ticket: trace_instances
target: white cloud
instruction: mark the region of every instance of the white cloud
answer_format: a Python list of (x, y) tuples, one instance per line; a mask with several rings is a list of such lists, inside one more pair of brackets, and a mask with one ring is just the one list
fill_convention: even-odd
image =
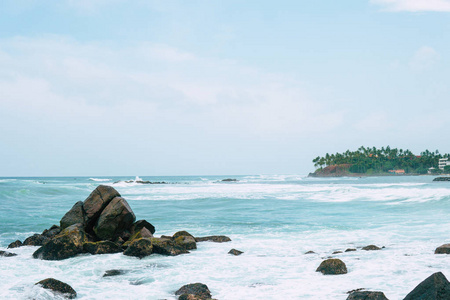
[(385, 9), (389, 11), (399, 11), (418, 12), (425, 11), (446, 12), (450, 12), (450, 0), (370, 0), (370, 3), (380, 5)]
[(409, 63), (410, 68), (414, 71), (418, 71), (418, 72), (427, 70), (434, 66), (438, 60), (439, 60), (440, 56), (434, 49), (428, 46), (423, 46), (417, 50), (411, 59)]

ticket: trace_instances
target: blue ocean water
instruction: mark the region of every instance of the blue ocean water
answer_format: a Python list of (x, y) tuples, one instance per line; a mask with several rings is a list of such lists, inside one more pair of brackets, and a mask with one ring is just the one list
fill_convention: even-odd
[[(14, 257), (0, 257), (0, 299), (55, 299), (54, 295), (33, 284), (45, 278), (53, 277), (68, 283), (78, 292), (78, 299), (176, 299), (174, 292), (184, 284), (198, 282), (207, 284), (215, 299), (347, 299), (347, 291), (359, 288), (383, 291), (389, 299), (402, 299), (419, 283), (434, 272), (440, 271), (450, 277), (450, 255), (434, 255), (435, 248), (450, 241), (450, 182), (433, 182), (431, 176), (415, 176), (348, 178), (309, 178), (298, 175), (257, 175), (253, 176), (231, 176), (238, 182), (221, 182), (226, 176), (151, 177), (140, 176), (142, 180), (164, 181), (169, 184), (149, 185), (123, 181), (135, 179), (131, 177), (90, 178), (86, 177), (29, 178), (0, 178), (0, 250), (6, 250), (9, 243), (43, 231), (59, 221), (75, 202), (82, 201), (100, 184), (112, 185), (128, 201), (138, 219), (145, 219), (156, 227), (156, 235), (171, 235), (180, 230), (186, 230), (195, 236), (224, 235), (230, 236), (233, 242), (220, 244), (208, 242), (198, 243), (198, 249), (186, 255), (171, 257), (152, 255), (141, 260), (119, 254), (97, 255), (83, 255), (61, 261), (44, 261), (31, 258), (37, 247), (28, 246), (7, 250), (19, 254)], [(340, 258), (346, 263), (349, 273), (344, 275), (326, 276), (314, 271), (328, 257)], [(109, 269), (124, 269), (125, 275), (106, 278), (101, 277)], [(364, 251), (359, 248), (371, 244), (386, 247), (380, 251)], [(236, 258), (227, 254), (232, 247), (245, 252)], [(357, 247), (356, 252), (331, 253)], [(317, 254), (304, 255), (311, 250)]]

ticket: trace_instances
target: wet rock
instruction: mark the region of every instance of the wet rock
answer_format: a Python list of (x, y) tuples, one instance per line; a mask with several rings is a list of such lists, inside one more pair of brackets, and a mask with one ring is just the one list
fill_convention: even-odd
[(450, 284), (442, 272), (438, 272), (433, 274), (426, 279), (422, 282), (407, 295), (403, 300), (446, 300), (450, 299)]
[(225, 236), (208, 236), (204, 237), (197, 237), (195, 238), (196, 242), (201, 242), (208, 241), (220, 243), (226, 242), (230, 242), (231, 240), (229, 237)]
[(211, 299), (211, 293), (209, 289), (205, 284), (199, 283), (193, 283), (195, 284), (191, 284), (185, 285), (175, 292), (175, 295), (181, 296), (177, 299), (183, 299), (188, 300), (193, 299), (198, 300), (196, 299), (202, 300)]
[(94, 255), (99, 254), (110, 254), (123, 252), (123, 250), (121, 246), (117, 244), (110, 241), (102, 241), (98, 242), (87, 242), (83, 244), (83, 251)]
[(17, 256), (17, 254), (15, 253), (13, 253), (5, 251), (0, 250), (0, 257), (10, 257)]
[(357, 251), (357, 250), (353, 248), (349, 248), (344, 251), (346, 252), (350, 252)]
[(104, 209), (101, 213), (96, 224), (93, 229), (97, 237), (101, 240), (113, 240), (120, 236), (129, 229), (135, 220), (135, 216), (132, 210), (128, 204), (126, 200), (120, 197), (115, 197)]
[(139, 220), (135, 222), (132, 227), (132, 233), (134, 233), (141, 230), (142, 228), (146, 228), (152, 235), (155, 233), (155, 227), (151, 224), (145, 220)]
[(51, 239), (52, 238), (61, 232), (61, 228), (59, 226), (55, 225), (54, 225), (48, 229), (45, 229), (42, 233), (42, 235), (46, 237)]
[(197, 249), (196, 242), (195, 238), (190, 234), (186, 231), (180, 231), (176, 233), (175, 233), (172, 238), (175, 244), (181, 248), (185, 250), (190, 250)]
[(60, 225), (61, 229), (64, 229), (74, 224), (81, 224), (85, 225), (86, 219), (86, 214), (83, 207), (83, 203), (84, 202), (80, 201), (76, 203), (75, 203), (73, 207), (64, 215), (60, 221)]
[(86, 241), (86, 235), (81, 224), (74, 224), (63, 230), (63, 231), (34, 252), (33, 255), (34, 258), (38, 258), (46, 260), (60, 260), (76, 256), (78, 254), (83, 253), (83, 245)]
[(320, 264), (320, 265), (316, 270), (316, 272), (320, 272), (325, 275), (334, 275), (345, 274), (347, 273), (347, 269), (345, 264), (342, 260), (338, 259), (328, 259), (324, 261)]
[(121, 195), (113, 188), (109, 186), (104, 185), (100, 185), (93, 191), (83, 203), (83, 207), (86, 215), (86, 226), (87, 231), (91, 231), (101, 213), (106, 206), (115, 198)]
[(237, 179), (227, 178), (228, 179), (223, 179), (220, 181), (225, 182), (237, 182), (238, 180)]
[(151, 255), (153, 252), (153, 248), (152, 241), (149, 239), (145, 238), (141, 238), (134, 241), (133, 241), (123, 253), (124, 255), (137, 257), (141, 259), (144, 257)]
[(234, 249), (232, 249), (227, 253), (233, 255), (238, 256), (244, 253), (244, 252)]
[(190, 252), (176, 244), (172, 239), (160, 238), (152, 238), (151, 240), (153, 247), (153, 253), (161, 254), (162, 255), (175, 256), (177, 255), (189, 253)]
[(102, 277), (107, 277), (123, 275), (123, 274), (128, 273), (124, 270), (114, 269), (110, 270), (105, 271), (105, 272)]
[(450, 254), (450, 244), (445, 244), (440, 246), (435, 249), (435, 254)]
[(123, 244), (124, 247), (128, 247), (130, 243), (134, 241), (135, 240), (142, 238), (152, 238), (153, 236), (149, 230), (145, 227), (142, 228), (129, 238), (129, 240)]
[(23, 243), (23, 246), (41, 246), (45, 244), (49, 239), (49, 238), (44, 236), (40, 234), (34, 234), (34, 235), (27, 238), (25, 240)]
[(335, 251), (331, 254), (335, 255), (333, 254), (340, 254), (344, 252), (341, 251)]
[(313, 251), (308, 251), (303, 254), (315, 254), (315, 252)]
[(9, 244), (7, 248), (9, 249), (12, 248), (16, 248), (22, 246), (23, 244), (20, 240), (16, 240), (16, 241)]
[(72, 299), (76, 298), (77, 294), (75, 290), (69, 285), (53, 278), (49, 278), (42, 280), (35, 284), (37, 285), (41, 285), (44, 289), (49, 289), (57, 293), (63, 294), (66, 298), (71, 299)]
[(363, 247), (362, 250), (370, 251), (377, 250), (381, 250), (381, 248), (375, 245), (370, 245)]
[(347, 300), (389, 300), (384, 294), (383, 292), (375, 291), (354, 291), (348, 296)]

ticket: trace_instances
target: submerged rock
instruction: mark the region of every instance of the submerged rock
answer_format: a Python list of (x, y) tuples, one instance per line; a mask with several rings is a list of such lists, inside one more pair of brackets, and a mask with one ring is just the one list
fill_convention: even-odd
[(16, 240), (16, 241), (9, 244), (7, 248), (9, 249), (12, 248), (16, 248), (22, 246), (23, 244), (20, 240)]
[(239, 180), (231, 178), (226, 178), (228, 179), (223, 179), (220, 181), (225, 182), (236, 182)]
[(317, 254), (315, 252), (310, 250), (310, 251), (305, 252), (304, 254)]
[(102, 277), (106, 277), (117, 276), (125, 274), (126, 272), (125, 270), (113, 269), (111, 270), (109, 270), (105, 271), (105, 272)]
[(227, 253), (233, 255), (238, 256), (244, 253), (244, 252), (234, 249), (232, 249)]
[(435, 254), (450, 254), (450, 244), (445, 244), (440, 246), (435, 249)]
[(23, 246), (40, 246), (44, 245), (48, 240), (49, 242), (49, 238), (40, 234), (34, 234), (34, 235), (27, 238), (25, 240), (23, 243)]
[(143, 238), (133, 241), (123, 253), (124, 255), (137, 257), (141, 259), (144, 257), (151, 255), (153, 252), (153, 245), (151, 240), (146, 238)]
[(13, 253), (5, 251), (0, 250), (0, 257), (10, 257), (17, 256), (17, 254), (15, 253)]
[(78, 254), (83, 253), (83, 245), (86, 241), (86, 234), (83, 229), (81, 224), (74, 224), (63, 230), (63, 231), (34, 252), (33, 255), (34, 258), (38, 258), (46, 260), (60, 260), (72, 257)]
[(383, 292), (375, 291), (354, 291), (348, 296), (347, 300), (389, 300), (384, 294)]
[(232, 240), (229, 237), (225, 236), (207, 236), (205, 237), (197, 237), (195, 238), (196, 242), (200, 242), (209, 241), (218, 243), (229, 242)]
[(193, 283), (195, 284), (191, 284), (185, 285), (175, 292), (175, 295), (180, 295), (179, 299), (189, 300), (192, 299), (197, 300), (202, 300), (211, 299), (211, 293), (207, 285), (200, 283)]
[(61, 229), (64, 229), (72, 225), (77, 224), (81, 224), (85, 227), (86, 219), (86, 214), (83, 207), (83, 203), (82, 201), (78, 201), (63, 217), (60, 221), (60, 225)]
[(345, 252), (349, 252), (358, 251), (354, 248), (349, 248), (345, 250)]
[(320, 265), (316, 270), (316, 272), (320, 272), (325, 275), (336, 275), (345, 274), (347, 273), (347, 269), (345, 264), (342, 260), (338, 259), (328, 259), (324, 261), (323, 261)]
[(404, 299), (405, 300), (446, 300), (450, 299), (450, 284), (442, 272), (438, 272), (433, 274), (426, 279), (422, 282), (407, 295)]
[(377, 250), (381, 250), (381, 248), (375, 245), (370, 245), (363, 247), (362, 250), (370, 251)]
[(35, 284), (37, 285), (41, 285), (43, 288), (52, 290), (52, 291), (63, 294), (63, 296), (68, 297), (66, 298), (72, 299), (76, 298), (77, 294), (75, 290), (69, 285), (61, 281), (57, 280), (53, 278), (48, 278), (43, 280)]
[(98, 242), (87, 242), (83, 244), (83, 251), (94, 255), (97, 254), (110, 254), (123, 252), (123, 250), (121, 246), (117, 244), (110, 241), (102, 241)]

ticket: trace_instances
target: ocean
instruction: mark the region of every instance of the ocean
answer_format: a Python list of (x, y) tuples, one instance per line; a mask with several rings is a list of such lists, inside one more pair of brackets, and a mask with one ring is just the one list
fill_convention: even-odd
[[(431, 176), (359, 177), (345, 178), (310, 178), (299, 175), (258, 175), (254, 176), (218, 176), (152, 177), (141, 176), (142, 180), (163, 181), (169, 184), (140, 184), (134, 181), (134, 176), (112, 177), (0, 178), (0, 249), (19, 254), (13, 257), (0, 257), (0, 299), (56, 299), (52, 293), (33, 284), (49, 276), (65, 282), (77, 291), (79, 299), (176, 299), (174, 292), (184, 284), (200, 282), (207, 285), (215, 299), (346, 299), (348, 291), (360, 288), (383, 292), (391, 300), (402, 299), (418, 284), (433, 273), (441, 271), (450, 279), (450, 255), (434, 255), (435, 248), (450, 241), (450, 182), (433, 182)], [(227, 243), (201, 242), (191, 253), (172, 257), (153, 255), (140, 259), (119, 254), (92, 255), (87, 254), (60, 261), (46, 261), (32, 258), (32, 254), (38, 247), (28, 246), (6, 250), (11, 242), (39, 233), (55, 224), (59, 226), (59, 219), (78, 201), (82, 201), (100, 184), (111, 185), (128, 201), (138, 220), (145, 219), (156, 227), (155, 236), (170, 235), (183, 229), (195, 236), (226, 235), (233, 240)], [(328, 257), (338, 258), (345, 262), (349, 273), (343, 275), (323, 275), (315, 270)], [(123, 276), (103, 277), (104, 272), (113, 269), (125, 270)], [(360, 248), (372, 244), (385, 248), (378, 251), (365, 251)], [(234, 256), (227, 254), (233, 248), (243, 251), (242, 255)], [(343, 251), (354, 247), (357, 251), (331, 254), (336, 251)], [(227, 178), (234, 178), (237, 182), (222, 182)], [(304, 254), (312, 250), (316, 254)]]

